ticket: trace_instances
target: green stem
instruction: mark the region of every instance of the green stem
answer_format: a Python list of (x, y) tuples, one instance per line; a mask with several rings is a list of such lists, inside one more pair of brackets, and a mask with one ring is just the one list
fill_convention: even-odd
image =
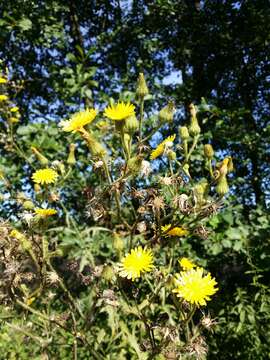
[(187, 157), (185, 161), (185, 163), (188, 163), (189, 160), (191, 155), (195, 148), (199, 139), (199, 136), (201, 135), (196, 135), (193, 140), (192, 146), (191, 147), (187, 155)]
[(144, 114), (144, 98), (142, 97), (140, 101), (140, 112), (139, 127), (139, 141), (141, 141), (142, 137), (142, 126)]

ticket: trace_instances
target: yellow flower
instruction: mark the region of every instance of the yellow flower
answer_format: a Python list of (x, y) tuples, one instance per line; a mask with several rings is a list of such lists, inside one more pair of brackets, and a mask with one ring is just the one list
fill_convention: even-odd
[(51, 208), (45, 209), (40, 208), (36, 208), (35, 211), (36, 215), (39, 215), (41, 217), (46, 217), (51, 216), (57, 214), (57, 210)]
[(120, 276), (125, 277), (132, 280), (133, 281), (137, 278), (139, 278), (142, 272), (147, 272), (151, 271), (154, 266), (153, 263), (153, 256), (152, 251), (146, 248), (144, 248), (144, 249), (140, 246), (136, 248), (131, 250), (131, 253), (128, 254), (122, 259), (120, 267)]
[(14, 113), (19, 111), (19, 107), (15, 106), (15, 107), (10, 108), (10, 110), (13, 114)]
[(12, 123), (18, 123), (20, 121), (19, 118), (14, 117), (10, 117), (8, 120)]
[(15, 229), (14, 229), (10, 232), (10, 236), (19, 240), (23, 239), (24, 237), (24, 235), (22, 233)]
[(211, 274), (209, 273), (203, 277), (203, 268), (197, 268), (182, 272), (180, 274), (176, 274), (174, 280), (176, 288), (172, 290), (176, 295), (178, 297), (182, 298), (187, 301), (198, 306), (202, 306), (206, 305), (206, 301), (211, 301), (210, 296), (216, 293), (219, 289), (214, 286), (218, 284), (216, 283), (215, 278), (211, 278)]
[(58, 175), (56, 171), (52, 169), (48, 168), (44, 168), (46, 169), (42, 169), (35, 171), (33, 175), (32, 174), (32, 178), (35, 183), (42, 184), (47, 184), (54, 183), (57, 179)]
[(189, 259), (184, 257), (184, 258), (178, 260), (179, 263), (181, 267), (185, 270), (189, 270), (195, 267), (196, 265), (192, 263)]
[(1, 94), (0, 97), (0, 101), (4, 101), (8, 100), (8, 96), (6, 95)]
[(72, 116), (70, 120), (63, 121), (59, 124), (63, 127), (63, 131), (70, 132), (74, 132), (78, 131), (84, 127), (86, 125), (92, 122), (95, 118), (98, 112), (94, 109), (87, 109), (76, 113)]
[(7, 79), (6, 79), (2, 77), (0, 77), (0, 84), (2, 84), (7, 83)]
[(150, 159), (153, 160), (157, 158), (158, 157), (163, 154), (165, 149), (168, 144), (173, 142), (175, 139), (176, 135), (175, 134), (168, 137), (163, 141), (151, 152)]
[(135, 115), (135, 106), (129, 102), (128, 103), (120, 102), (119, 102), (115, 105), (111, 105), (106, 107), (104, 111), (104, 116), (116, 121), (126, 119), (124, 118)]
[(184, 229), (180, 227), (172, 227), (171, 223), (163, 226), (162, 225), (161, 229), (163, 233), (163, 235), (168, 236), (176, 236), (180, 237), (185, 236), (189, 234), (188, 230)]

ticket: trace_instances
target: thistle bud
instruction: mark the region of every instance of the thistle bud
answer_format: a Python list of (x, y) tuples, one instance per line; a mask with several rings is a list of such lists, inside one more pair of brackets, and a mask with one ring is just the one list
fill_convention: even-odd
[(197, 116), (197, 112), (195, 107), (193, 103), (191, 103), (189, 107), (190, 112), (191, 116), (192, 117), (196, 117)]
[(105, 265), (103, 268), (101, 276), (105, 279), (105, 280), (110, 281), (112, 280), (114, 276), (114, 272), (112, 266), (108, 265)]
[(113, 245), (114, 249), (120, 252), (122, 251), (124, 247), (124, 243), (123, 239), (118, 235), (120, 234), (114, 233), (113, 236)]
[(149, 92), (144, 76), (144, 74), (143, 73), (139, 73), (139, 76), (137, 82), (136, 96), (141, 99), (143, 99), (147, 94), (148, 96)]
[(142, 162), (142, 158), (140, 156), (136, 156), (129, 159), (127, 164), (128, 168), (128, 169), (131, 173), (136, 174), (140, 171)]
[(179, 135), (182, 140), (183, 141), (188, 140), (189, 136), (189, 132), (187, 127), (185, 126), (183, 126), (179, 128)]
[(25, 210), (30, 210), (34, 209), (35, 206), (33, 202), (29, 200), (27, 200), (23, 202), (23, 205), (22, 205)]
[(204, 154), (207, 159), (211, 160), (214, 156), (214, 152), (213, 148), (211, 144), (207, 144), (205, 145), (204, 146)]
[(76, 148), (75, 144), (71, 143), (73, 144), (70, 144), (69, 149), (69, 153), (68, 157), (67, 162), (69, 165), (75, 165), (76, 161), (75, 154), (75, 148)]
[[(104, 157), (106, 154), (106, 150), (93, 136), (93, 135), (88, 132), (84, 129), (82, 129), (84, 128), (80, 129), (80, 133), (83, 138), (87, 143), (89, 149), (92, 155), (98, 157)], [(117, 121), (116, 123), (118, 123)]]
[(190, 178), (191, 178), (191, 176), (189, 172), (189, 166), (190, 165), (186, 164), (183, 166), (183, 170), (186, 175)]
[(228, 169), (228, 173), (232, 172), (234, 169), (234, 167), (232, 157), (227, 158), (229, 159), (227, 169)]
[(224, 196), (227, 192), (228, 194), (229, 188), (226, 177), (225, 175), (221, 175), (219, 179), (218, 178), (218, 182), (216, 187), (216, 191), (219, 195)]
[(173, 120), (173, 116), (175, 111), (175, 107), (174, 102), (170, 100), (166, 106), (160, 110), (158, 117), (159, 117), (160, 122), (164, 123), (165, 122), (171, 122)]
[(125, 119), (124, 132), (129, 134), (131, 135), (135, 133), (139, 128), (139, 123), (135, 115), (132, 115)]
[(42, 165), (47, 165), (49, 162), (49, 160), (43, 155), (34, 147), (31, 147), (32, 152), (34, 153), (39, 161)]
[(219, 167), (220, 176), (226, 176), (228, 172), (228, 170), (229, 158), (225, 158), (222, 162)]
[(191, 136), (195, 136), (200, 134), (201, 130), (200, 125), (199, 127), (198, 121), (196, 117), (192, 117), (191, 119), (191, 123), (189, 127), (189, 132)]
[(38, 193), (41, 191), (41, 186), (40, 185), (35, 183), (34, 186), (34, 190), (37, 194)]
[(169, 160), (175, 160), (176, 158), (176, 154), (173, 150), (169, 150), (168, 152), (167, 150), (167, 156)]

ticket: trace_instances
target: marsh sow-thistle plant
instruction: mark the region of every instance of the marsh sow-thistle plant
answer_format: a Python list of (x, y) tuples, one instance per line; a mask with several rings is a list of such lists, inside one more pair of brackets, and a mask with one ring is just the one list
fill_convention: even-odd
[[(149, 90), (147, 82), (141, 72), (135, 92), (128, 98), (121, 96), (108, 104), (97, 104), (92, 108), (81, 108), (61, 122), (58, 128), (59, 139), (64, 138), (60, 151), (51, 152), (34, 143), (27, 147), (22, 144), (19, 135), (13, 136), (16, 123), (9, 120), (19, 111), (6, 94), (7, 80), (2, 76), (0, 104), (11, 150), (26, 166), (27, 172), (24, 176), (27, 192), (13, 190), (11, 177), (6, 169), (1, 170), (0, 180), (18, 209), (9, 222), (2, 222), (0, 228), (4, 250), (0, 256), (0, 264), (3, 276), (0, 283), (1, 299), (9, 311), (23, 319), (18, 323), (8, 320), (3, 328), (28, 337), (47, 354), (54, 353), (59, 360), (65, 350), (60, 347), (63, 343), (73, 358), (110, 359), (128, 359), (156, 359), (182, 358), (193, 355), (199, 359), (206, 355), (207, 347), (202, 331), (203, 311), (218, 295), (218, 280), (202, 266), (204, 259), (200, 260), (194, 251), (189, 250), (196, 239), (204, 239), (208, 236), (207, 219), (222, 206), (222, 199), (228, 191), (228, 175), (233, 169), (232, 158), (216, 159), (212, 144), (201, 144), (200, 115), (195, 105), (191, 104), (189, 118), (177, 131), (176, 104), (171, 100), (155, 113), (156, 123), (151, 122), (147, 117), (154, 115), (149, 100)], [(198, 158), (202, 161), (201, 176), (198, 175)], [(163, 136), (168, 126), (174, 130)], [(192, 164), (195, 153), (196, 167)], [(68, 199), (73, 197), (75, 201), (71, 204)]]

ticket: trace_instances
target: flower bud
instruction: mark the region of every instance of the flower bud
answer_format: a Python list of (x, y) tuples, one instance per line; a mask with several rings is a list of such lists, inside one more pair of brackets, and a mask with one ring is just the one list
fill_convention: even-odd
[(142, 162), (142, 158), (140, 156), (136, 156), (129, 159), (127, 165), (128, 169), (131, 173), (136, 174), (140, 171)]
[(22, 205), (25, 210), (30, 210), (34, 209), (35, 206), (33, 202), (29, 200), (27, 200), (23, 202), (23, 205)]
[(96, 157), (104, 157), (106, 154), (106, 149), (88, 132), (84, 129), (82, 129), (81, 128), (80, 133), (83, 138), (87, 143), (89, 149), (92, 155)]
[(189, 132), (187, 127), (185, 126), (183, 126), (179, 128), (179, 135), (182, 140), (183, 141), (188, 140), (189, 136)]
[(102, 276), (105, 280), (110, 281), (112, 280), (114, 276), (114, 272), (112, 266), (108, 265), (106, 265), (103, 268), (101, 277)]
[(176, 153), (172, 150), (167, 151), (167, 154), (166, 154), (169, 160), (175, 160), (176, 158)]
[(75, 148), (76, 148), (75, 144), (71, 143), (73, 144), (70, 144), (69, 149), (69, 153), (68, 157), (67, 162), (69, 165), (75, 165), (76, 161), (75, 154)]
[(189, 166), (190, 165), (186, 164), (183, 166), (183, 170), (186, 175), (190, 178), (191, 178), (191, 176), (189, 172)]
[(225, 175), (221, 175), (219, 179), (218, 178), (218, 182), (216, 187), (216, 191), (219, 195), (224, 196), (227, 192), (228, 194), (229, 188), (226, 177)]
[(139, 123), (135, 115), (132, 115), (125, 119), (124, 132), (129, 134), (131, 135), (137, 131), (139, 127)]
[(41, 186), (40, 185), (35, 183), (34, 186), (34, 190), (37, 194), (38, 193), (41, 191)]
[(119, 252), (123, 250), (124, 246), (124, 242), (122, 238), (118, 235), (120, 234), (114, 233), (113, 236), (113, 246), (115, 250), (119, 251)]
[(211, 160), (214, 156), (214, 152), (213, 148), (211, 144), (207, 144), (205, 145), (204, 146), (204, 154), (207, 159)]
[(173, 120), (173, 116), (175, 111), (175, 107), (174, 102), (170, 100), (166, 106), (160, 110), (159, 114), (158, 115), (160, 122), (171, 122)]
[(141, 99), (143, 99), (147, 94), (148, 96), (149, 92), (144, 76), (144, 74), (143, 73), (139, 73), (139, 76), (137, 82), (136, 96)]
[(32, 152), (34, 153), (39, 161), (42, 165), (47, 165), (49, 162), (49, 160), (43, 155), (34, 147), (31, 147)]
[(189, 127), (189, 132), (191, 136), (195, 136), (200, 134), (201, 130), (200, 125), (199, 127), (198, 121), (196, 117), (192, 117), (191, 119), (191, 123)]
[(192, 117), (196, 117), (197, 116), (197, 112), (195, 107), (193, 103), (191, 103), (189, 107), (190, 112), (191, 116)]

